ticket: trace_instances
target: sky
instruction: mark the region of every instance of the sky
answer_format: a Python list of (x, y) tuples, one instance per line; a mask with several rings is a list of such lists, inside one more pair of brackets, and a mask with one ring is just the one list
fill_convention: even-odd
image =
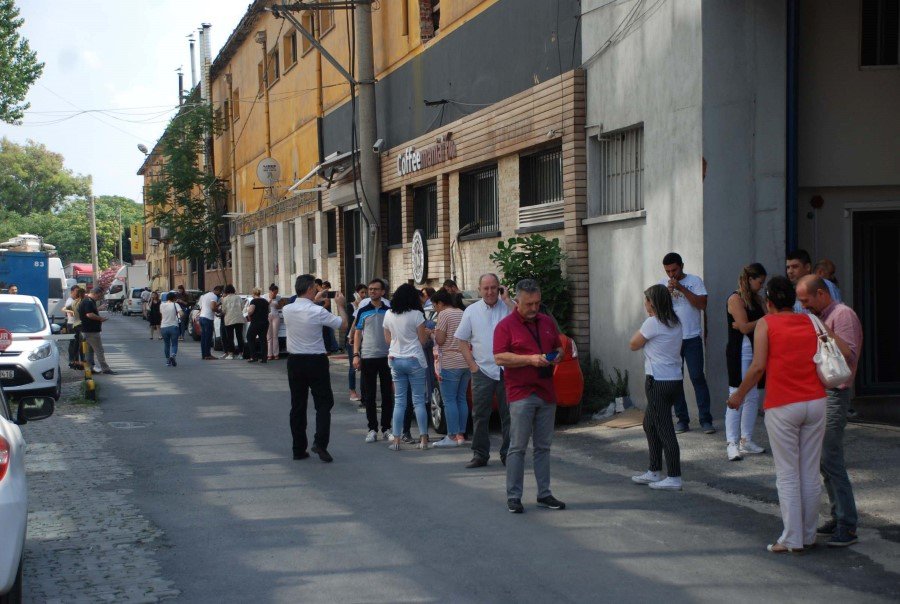
[[(188, 35), (196, 34), (202, 23), (211, 23), (211, 46), (213, 59), (245, 13), (250, 0), (15, 0), (25, 22), (19, 30), (45, 65), (42, 77), (31, 87), (27, 99), (31, 105), (20, 127), (0, 122), (0, 135), (22, 144), (29, 139), (45, 144), (50, 150), (63, 154), (66, 167), (79, 174), (92, 175), (94, 195), (120, 195), (141, 202), (143, 180), (136, 173), (145, 158), (136, 146), (140, 143), (151, 149), (174, 114), (178, 101), (177, 68), (183, 67), (186, 88), (190, 87), (191, 74)], [(79, 110), (104, 110), (77, 116)]]

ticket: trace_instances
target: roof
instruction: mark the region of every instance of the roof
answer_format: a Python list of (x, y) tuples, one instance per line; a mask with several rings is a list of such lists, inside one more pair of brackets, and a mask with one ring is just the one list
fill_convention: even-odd
[(226, 67), (241, 45), (247, 37), (254, 33), (254, 27), (267, 6), (274, 4), (274, 0), (253, 0), (243, 17), (213, 61), (210, 70), (210, 81), (214, 80)]

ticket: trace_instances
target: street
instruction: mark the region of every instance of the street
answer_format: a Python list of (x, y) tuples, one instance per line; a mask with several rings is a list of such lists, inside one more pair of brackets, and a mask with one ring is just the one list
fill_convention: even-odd
[[(154, 601), (171, 598), (186, 602), (386, 602), (787, 601), (896, 601), (900, 595), (900, 547), (896, 531), (861, 530), (861, 543), (838, 551), (821, 546), (806, 555), (772, 555), (764, 549), (782, 530), (777, 506), (766, 493), (756, 498), (695, 481), (707, 461), (683, 451), (685, 491), (657, 492), (632, 484), (627, 477), (646, 468), (626, 466), (601, 446), (578, 437), (582, 427), (556, 434), (552, 461), (553, 493), (569, 505), (559, 513), (536, 508), (530, 463), (526, 469), (524, 516), (506, 512), (503, 468), (495, 455), (486, 469), (465, 470), (469, 449), (389, 452), (387, 443), (365, 444), (365, 417), (346, 396), (346, 364), (331, 363), (335, 397), (330, 450), (336, 462), (292, 461), (288, 423), (289, 399), (284, 360), (257, 365), (235, 360), (201, 361), (198, 343), (181, 342), (177, 368), (166, 367), (160, 341), (149, 341), (144, 320), (114, 316), (102, 330), (108, 361), (120, 374), (98, 376), (100, 406), (76, 406), (62, 402), (55, 417), (22, 429), (29, 444), (30, 514), (25, 573), (26, 601)], [(774, 487), (771, 455), (741, 466)], [(635, 444), (629, 462), (646, 452)], [(620, 432), (632, 439), (640, 427)]]

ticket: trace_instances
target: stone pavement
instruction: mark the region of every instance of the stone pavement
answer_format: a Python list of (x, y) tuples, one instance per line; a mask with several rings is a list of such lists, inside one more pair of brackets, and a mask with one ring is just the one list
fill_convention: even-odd
[(79, 374), (66, 370), (64, 393), (52, 418), (23, 426), (23, 433), (27, 442), (27, 471), (29, 482), (29, 512), (24, 571), (25, 602), (154, 602), (179, 595), (172, 583), (164, 578), (154, 557), (156, 551), (165, 545), (162, 533), (148, 521), (130, 499), (130, 490), (121, 486), (132, 477), (131, 469), (107, 451), (100, 406), (74, 405), (65, 400), (77, 390)]

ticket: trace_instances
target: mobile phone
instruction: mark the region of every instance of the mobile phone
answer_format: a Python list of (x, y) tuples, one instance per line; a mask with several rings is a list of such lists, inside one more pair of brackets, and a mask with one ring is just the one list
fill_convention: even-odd
[(546, 360), (551, 362), (555, 360), (558, 356), (559, 355), (559, 351), (558, 350), (554, 350), (544, 355)]
[(326, 296), (327, 298), (331, 298), (331, 299), (335, 298), (336, 292), (337, 291), (327, 291)]

